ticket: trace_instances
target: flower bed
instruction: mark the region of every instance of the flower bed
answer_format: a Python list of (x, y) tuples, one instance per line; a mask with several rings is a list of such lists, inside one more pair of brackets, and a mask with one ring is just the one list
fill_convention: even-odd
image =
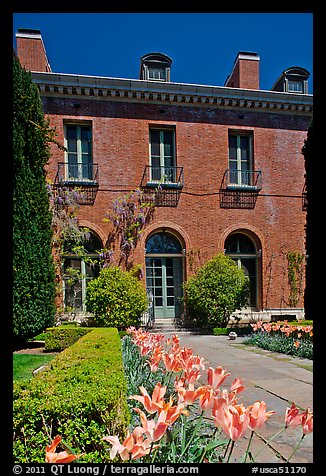
[[(122, 439), (116, 434), (107, 435), (102, 439), (109, 443), (110, 457), (113, 462), (199, 463), (204, 462), (254, 462), (266, 445), (252, 453), (251, 444), (256, 432), (262, 433), (266, 420), (273, 417), (274, 411), (268, 410), (265, 401), (256, 401), (247, 407), (238, 403), (238, 396), (244, 389), (242, 378), (235, 378), (229, 388), (222, 388), (224, 381), (230, 374), (221, 367), (207, 367), (203, 357), (194, 354), (191, 348), (180, 347), (178, 335), (167, 340), (163, 335), (129, 328), (130, 337), (124, 337), (123, 344), (124, 365), (128, 384), (129, 402), (132, 413), (131, 427)], [(286, 409), (283, 428), (264, 444), (268, 444), (283, 431), (290, 431), (297, 427), (301, 428), (301, 437), (287, 461), (291, 459), (299, 447), (306, 434), (311, 433), (313, 429), (313, 412), (308, 408), (303, 412), (294, 403)], [(54, 451), (59, 441), (58, 437), (47, 449), (46, 460), (52, 462), (58, 459), (63, 462), (70, 457), (79, 457), (62, 451), (62, 458)], [(241, 457), (234, 457), (234, 445), (244, 446)], [(206, 376), (206, 383), (200, 386), (197, 380)], [(249, 438), (244, 438), (249, 432)]]
[(274, 323), (264, 323), (260, 321), (251, 325), (254, 332), (245, 342), (245, 344), (254, 345), (272, 351), (309, 359), (313, 358), (313, 325), (296, 325), (290, 324), (286, 321)]

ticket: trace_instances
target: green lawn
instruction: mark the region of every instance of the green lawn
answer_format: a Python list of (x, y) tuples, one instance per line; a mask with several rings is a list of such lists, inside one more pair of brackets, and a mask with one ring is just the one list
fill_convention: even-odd
[(26, 354), (25, 354), (13, 354), (13, 377), (14, 381), (19, 381), (28, 379), (32, 378), (32, 372), (36, 369), (43, 365), (47, 365), (54, 357), (53, 355)]

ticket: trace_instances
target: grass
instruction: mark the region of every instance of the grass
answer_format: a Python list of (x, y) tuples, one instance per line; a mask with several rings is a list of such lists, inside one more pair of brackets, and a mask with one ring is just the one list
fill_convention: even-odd
[(47, 365), (54, 357), (53, 355), (26, 354), (25, 354), (13, 354), (13, 377), (14, 381), (28, 380), (32, 378), (32, 372), (38, 368), (43, 365)]

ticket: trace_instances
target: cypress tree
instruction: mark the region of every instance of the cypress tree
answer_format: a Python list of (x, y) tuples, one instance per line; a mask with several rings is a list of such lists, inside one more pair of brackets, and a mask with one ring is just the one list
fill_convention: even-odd
[(14, 54), (13, 73), (13, 227), (13, 332), (15, 341), (21, 341), (36, 335), (47, 327), (53, 325), (55, 315), (54, 296), (55, 292), (54, 275), (54, 268), (51, 250), (52, 244), (52, 230), (51, 225), (52, 217), (49, 206), (49, 196), (46, 183), (45, 166), (49, 158), (49, 149), (48, 144), (49, 128), (45, 119), (40, 98), (37, 87), (32, 81), (31, 74), (22, 68), (17, 57)]

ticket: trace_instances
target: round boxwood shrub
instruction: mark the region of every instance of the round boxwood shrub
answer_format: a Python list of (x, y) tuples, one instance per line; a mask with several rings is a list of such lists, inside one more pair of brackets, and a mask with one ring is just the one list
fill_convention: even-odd
[(249, 280), (245, 275), (242, 269), (238, 269), (236, 263), (229, 257), (222, 254), (218, 254), (197, 271), (197, 273), (189, 278), (184, 285), (186, 306), (187, 313), (197, 326), (210, 329), (217, 327), (226, 327), (233, 312), (246, 304), (249, 293)]
[(138, 326), (140, 322), (140, 316), (147, 308), (147, 303), (146, 292), (140, 281), (130, 273), (122, 270), (114, 265), (101, 270), (98, 277), (88, 283), (86, 297), (86, 309), (93, 314), (95, 322), (101, 326), (117, 327), (119, 329), (124, 329), (130, 326)]

